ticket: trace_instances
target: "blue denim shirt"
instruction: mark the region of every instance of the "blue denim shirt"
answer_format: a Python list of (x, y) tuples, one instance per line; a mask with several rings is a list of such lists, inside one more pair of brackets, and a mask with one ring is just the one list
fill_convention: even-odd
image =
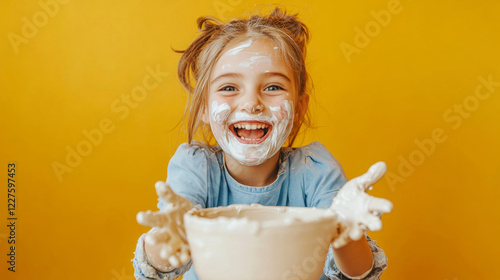
[[(226, 206), (233, 204), (249, 204), (256, 203), (267, 206), (286, 206), (328, 208), (341, 187), (348, 181), (339, 163), (321, 143), (314, 142), (309, 145), (294, 149), (290, 148), (282, 148), (280, 155), (280, 161), (277, 179), (270, 185), (258, 188), (242, 185), (230, 176), (224, 165), (223, 153), (219, 146), (206, 146), (197, 143), (193, 145), (182, 144), (171, 159), (168, 166), (168, 177), (166, 181), (176, 193), (187, 198), (195, 205), (199, 205), (203, 208)], [(191, 261), (183, 266), (168, 273), (159, 272), (149, 264), (144, 253), (144, 233), (138, 241), (134, 259), (135, 277), (139, 279), (175, 279), (184, 274), (183, 280), (198, 280)], [(364, 279), (378, 279), (387, 265), (387, 259), (383, 251), (377, 246), (376, 242), (367, 237), (368, 242), (372, 250), (374, 258), (373, 270)], [(349, 279), (340, 272), (333, 261), (332, 248), (330, 247), (321, 279)], [(163, 200), (159, 199), (158, 208), (162, 209), (167, 206)]]

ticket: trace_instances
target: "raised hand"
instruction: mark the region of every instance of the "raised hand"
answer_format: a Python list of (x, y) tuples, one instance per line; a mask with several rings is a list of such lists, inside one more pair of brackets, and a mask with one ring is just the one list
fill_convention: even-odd
[(347, 182), (341, 189), (334, 199), (330, 209), (337, 213), (339, 225), (339, 233), (333, 243), (333, 248), (339, 248), (345, 245), (351, 241), (359, 240), (363, 235), (366, 230), (377, 231), (383, 227), (380, 218), (380, 214), (390, 212), (393, 206), (391, 202), (382, 198), (377, 198), (369, 195), (365, 192), (386, 173), (387, 168), (384, 162), (378, 162), (370, 167), (368, 172)]
[(149, 258), (153, 265), (160, 266), (157, 261), (154, 260), (156, 256), (152, 256), (152, 251), (159, 252), (159, 256), (162, 261), (161, 269), (170, 270), (180, 266), (189, 260), (190, 254), (185, 232), (183, 215), (189, 210), (195, 206), (187, 199), (174, 193), (171, 189), (165, 182), (160, 181), (155, 184), (156, 191), (159, 197), (163, 199), (168, 204), (165, 209), (155, 212), (149, 211), (137, 213), (137, 220), (139, 224), (152, 227), (154, 228), (145, 236), (146, 248), (152, 248), (147, 253)]

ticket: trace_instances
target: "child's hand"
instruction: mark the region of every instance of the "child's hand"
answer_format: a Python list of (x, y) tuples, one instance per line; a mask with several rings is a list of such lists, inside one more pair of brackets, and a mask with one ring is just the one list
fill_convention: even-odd
[[(155, 267), (171, 270), (180, 266), (189, 260), (190, 254), (185, 232), (183, 216), (189, 210), (195, 206), (187, 199), (174, 193), (166, 183), (159, 181), (155, 185), (158, 196), (162, 198), (167, 203), (167, 207), (160, 211), (155, 212), (149, 211), (138, 213), (137, 218), (138, 223), (146, 226), (150, 226), (154, 228), (145, 236), (145, 241), (149, 247), (154, 249), (147, 251), (148, 258)], [(156, 259), (158, 256), (154, 255), (154, 251), (159, 252), (159, 257), (162, 262), (161, 266)]]
[(337, 213), (339, 224), (339, 234), (333, 242), (333, 248), (339, 248), (345, 245), (351, 241), (359, 240), (363, 235), (366, 230), (376, 231), (382, 229), (382, 224), (380, 218), (380, 213), (389, 213), (392, 209), (392, 203), (386, 199), (378, 198), (368, 195), (365, 191), (368, 189), (384, 175), (387, 169), (385, 162), (378, 162), (370, 167), (368, 172), (347, 182), (342, 188), (334, 199), (330, 208)]

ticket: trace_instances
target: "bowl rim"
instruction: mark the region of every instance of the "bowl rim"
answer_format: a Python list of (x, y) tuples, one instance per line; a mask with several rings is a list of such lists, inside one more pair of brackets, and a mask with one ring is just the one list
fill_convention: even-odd
[[(266, 206), (258, 204), (233, 204), (228, 206), (222, 206), (206, 208), (195, 207), (184, 214), (184, 222), (186, 227), (192, 230), (195, 223), (198, 227), (194, 229), (206, 232), (218, 232), (230, 230), (239, 230), (243, 228), (256, 230), (269, 229), (281, 227), (302, 227), (305, 225), (315, 225), (325, 223), (334, 223), (337, 215), (329, 209), (322, 209), (314, 207), (280, 206)], [(279, 213), (292, 212), (292, 213), (305, 212), (304, 215), (308, 212), (317, 214), (313, 216), (308, 215), (306, 219), (301, 219), (299, 214), (287, 219), (276, 219), (259, 221), (245, 217), (222, 217), (208, 218), (197, 214), (211, 212), (243, 211), (248, 210), (274, 211)]]

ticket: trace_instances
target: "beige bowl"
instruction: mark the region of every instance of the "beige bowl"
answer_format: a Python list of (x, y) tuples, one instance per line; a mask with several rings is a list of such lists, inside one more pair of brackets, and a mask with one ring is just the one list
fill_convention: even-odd
[(195, 270), (199, 278), (203, 280), (246, 279), (253, 280), (268, 279), (272, 280), (287, 279), (312, 279), (317, 280), (321, 276), (329, 246), (334, 236), (335, 228), (335, 216), (332, 212), (316, 208), (264, 206), (253, 204), (190, 210), (184, 217), (187, 237)]

